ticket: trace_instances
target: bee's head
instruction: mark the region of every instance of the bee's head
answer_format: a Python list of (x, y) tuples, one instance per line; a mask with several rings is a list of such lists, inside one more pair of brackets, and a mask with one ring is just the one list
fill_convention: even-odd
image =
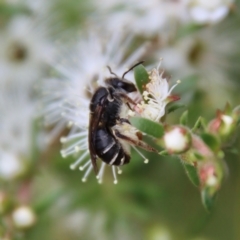
[(115, 77), (111, 78), (106, 79), (106, 83), (114, 88), (114, 89), (122, 91), (123, 90), (128, 93), (130, 93), (136, 91), (137, 91), (137, 90), (134, 84), (129, 81), (128, 81), (124, 79), (123, 80), (119, 78)]
[(136, 91), (137, 91), (137, 89), (135, 85), (129, 81), (124, 78), (124, 77), (126, 74), (137, 66), (143, 63), (143, 61), (141, 61), (134, 65), (129, 69), (125, 72), (123, 73), (122, 78), (120, 78), (113, 72), (112, 71), (110, 67), (108, 65), (107, 68), (108, 68), (110, 73), (114, 75), (115, 75), (115, 77), (106, 79), (106, 83), (111, 86), (115, 89), (120, 91), (124, 90), (125, 92), (130, 93)]

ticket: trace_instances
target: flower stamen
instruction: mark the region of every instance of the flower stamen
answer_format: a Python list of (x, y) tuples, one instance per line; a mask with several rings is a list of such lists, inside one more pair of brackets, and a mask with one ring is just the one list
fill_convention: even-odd
[(137, 147), (132, 146), (135, 151), (144, 159), (144, 163), (146, 164), (150, 161), (136, 148)]
[(72, 170), (75, 170), (77, 167), (84, 159), (89, 153), (89, 151), (87, 151), (83, 153), (75, 162), (70, 165), (70, 169)]
[(90, 160), (86, 163), (90, 163), (87, 165), (89, 165), (89, 166), (82, 179), (82, 182), (86, 182), (87, 180), (87, 178), (93, 168), (92, 164), (89, 164), (92, 162)]
[(88, 160), (85, 164), (79, 167), (79, 170), (82, 171), (89, 165), (93, 165), (91, 164), (91, 160)]
[(98, 179), (98, 183), (101, 184), (103, 180), (103, 177), (106, 164), (105, 162), (102, 162), (101, 167), (97, 176), (95, 177)]
[(116, 173), (115, 166), (112, 166), (112, 171), (114, 179), (113, 183), (116, 184), (118, 183)]

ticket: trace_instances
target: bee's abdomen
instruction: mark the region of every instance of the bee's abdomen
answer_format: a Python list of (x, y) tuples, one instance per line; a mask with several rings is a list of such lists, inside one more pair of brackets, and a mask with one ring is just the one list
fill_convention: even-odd
[(94, 141), (95, 150), (99, 158), (100, 158), (106, 163), (110, 165), (115, 165), (117, 166), (129, 163), (130, 159), (129, 155), (125, 153), (121, 145), (107, 129), (108, 128), (101, 128), (96, 131)]

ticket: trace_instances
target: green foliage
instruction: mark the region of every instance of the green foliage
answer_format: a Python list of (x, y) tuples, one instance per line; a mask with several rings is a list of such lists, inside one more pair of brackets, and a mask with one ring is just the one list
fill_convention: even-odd
[(183, 162), (183, 166), (188, 177), (193, 184), (197, 187), (201, 186), (200, 185), (199, 177), (198, 176), (197, 169), (196, 167), (189, 164)]
[(197, 120), (192, 129), (192, 132), (203, 131), (207, 130), (206, 129), (206, 124), (204, 119), (200, 116)]
[(182, 115), (180, 118), (180, 124), (186, 126), (187, 126), (188, 122), (188, 111), (186, 110)]
[(175, 104), (172, 103), (167, 104), (169, 105), (167, 108), (167, 112), (168, 114), (173, 112), (179, 109), (185, 108), (186, 106), (182, 104), (178, 104), (174, 103)]
[(206, 209), (206, 210), (210, 212), (213, 209), (215, 200), (215, 194), (211, 192), (211, 189), (206, 187), (207, 188), (204, 188), (201, 192), (201, 196), (203, 204)]
[(210, 149), (214, 152), (218, 152), (220, 148), (220, 143), (217, 138), (213, 135), (208, 133), (202, 133), (201, 136), (202, 139)]
[(134, 117), (130, 119), (131, 124), (141, 131), (147, 134), (156, 138), (160, 138), (162, 137), (164, 133), (164, 129), (162, 125), (159, 123), (154, 122), (148, 119), (138, 117)]
[(138, 66), (134, 68), (134, 75), (136, 83), (137, 86), (139, 91), (142, 93), (144, 91), (144, 87), (149, 81), (149, 77), (148, 73), (144, 67), (143, 65), (138, 65)]

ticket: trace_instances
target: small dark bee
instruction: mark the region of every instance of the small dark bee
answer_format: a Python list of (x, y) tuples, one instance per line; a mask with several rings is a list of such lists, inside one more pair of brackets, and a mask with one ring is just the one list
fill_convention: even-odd
[(133, 66), (123, 74), (122, 78), (119, 77), (111, 71), (110, 67), (108, 67), (111, 74), (115, 75), (115, 77), (107, 78), (105, 81), (108, 87), (99, 87), (93, 95), (90, 104), (89, 139), (89, 148), (91, 160), (96, 175), (98, 171), (96, 161), (98, 157), (104, 162), (110, 165), (118, 166), (129, 163), (130, 159), (130, 153), (128, 147), (126, 147), (124, 143), (126, 142), (132, 145), (136, 145), (149, 151), (157, 151), (142, 141), (141, 140), (141, 134), (132, 134), (128, 131), (123, 134), (121, 128), (126, 127), (130, 129), (133, 128), (128, 120), (120, 117), (122, 108), (127, 105), (131, 109), (130, 104), (135, 105), (137, 104), (126, 94), (137, 91), (135, 85), (124, 78), (127, 73), (143, 62), (139, 62)]

